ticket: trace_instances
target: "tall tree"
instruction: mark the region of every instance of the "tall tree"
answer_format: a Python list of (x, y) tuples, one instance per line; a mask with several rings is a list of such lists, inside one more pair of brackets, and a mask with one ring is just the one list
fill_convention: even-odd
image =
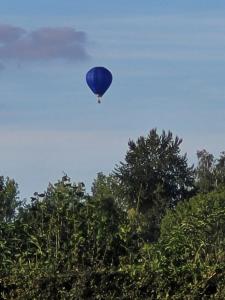
[(166, 209), (170, 207), (174, 207), (176, 203), (193, 195), (194, 189), (194, 171), (193, 166), (188, 166), (186, 154), (182, 156), (180, 146), (182, 140), (177, 137), (173, 138), (172, 133), (163, 131), (161, 135), (158, 134), (156, 129), (152, 129), (147, 137), (140, 136), (136, 142), (130, 140), (128, 144), (129, 148), (125, 158), (125, 162), (121, 162), (115, 169), (115, 176), (119, 179), (122, 189), (122, 193), (123, 199), (129, 208), (134, 208), (147, 216), (152, 224), (148, 230), (153, 231), (153, 227), (158, 230), (160, 220)]

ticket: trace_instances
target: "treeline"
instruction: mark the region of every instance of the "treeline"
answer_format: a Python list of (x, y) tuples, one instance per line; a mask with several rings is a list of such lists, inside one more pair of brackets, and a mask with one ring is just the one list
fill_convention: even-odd
[(159, 133), (153, 128), (146, 137), (140, 136), (137, 141), (129, 141), (125, 160), (119, 163), (109, 176), (99, 173), (93, 183), (91, 195), (86, 193), (84, 183), (73, 183), (67, 175), (54, 184), (50, 184), (44, 193), (35, 192), (29, 201), (21, 201), (18, 196), (18, 187), (14, 180), (0, 176), (0, 299), (44, 300), (49, 299), (133, 299), (225, 299), (225, 152), (221, 152), (220, 157), (216, 158), (205, 150), (197, 152), (198, 163), (196, 167), (188, 165), (187, 157), (181, 153), (180, 147), (182, 140), (168, 132)]

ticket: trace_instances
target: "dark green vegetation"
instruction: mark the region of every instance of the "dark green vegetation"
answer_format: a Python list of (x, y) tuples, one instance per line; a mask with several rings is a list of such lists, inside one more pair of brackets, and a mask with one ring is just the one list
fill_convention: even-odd
[(205, 150), (197, 152), (198, 162), (197, 167), (189, 166), (186, 155), (182, 155), (180, 151), (181, 140), (170, 132), (159, 135), (154, 128), (147, 137), (141, 137), (135, 142), (129, 140), (129, 147), (124, 162), (120, 163), (109, 176), (99, 173), (93, 184), (91, 195), (86, 194), (84, 183), (74, 184), (67, 175), (56, 183), (48, 187), (47, 191), (42, 194), (35, 193), (28, 203), (19, 201), (18, 196), (18, 187), (14, 181), (4, 177), (0, 177), (0, 299), (21, 299), (26, 300), (41, 299), (160, 299), (225, 299), (225, 152), (217, 160)]

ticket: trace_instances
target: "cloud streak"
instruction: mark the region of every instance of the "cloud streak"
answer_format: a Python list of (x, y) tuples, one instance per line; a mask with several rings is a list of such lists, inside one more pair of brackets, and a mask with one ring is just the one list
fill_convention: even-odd
[(86, 33), (82, 31), (78, 31), (71, 27), (44, 27), (31, 31), (15, 26), (0, 24), (0, 58), (4, 63), (10, 60), (20, 62), (46, 61), (51, 60), (60, 60), (79, 61), (86, 60), (89, 56), (86, 49), (87, 40), (86, 37)]

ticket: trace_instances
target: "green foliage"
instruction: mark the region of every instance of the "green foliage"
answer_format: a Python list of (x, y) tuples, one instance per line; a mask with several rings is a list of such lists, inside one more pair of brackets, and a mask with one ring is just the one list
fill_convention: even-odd
[(22, 203), (18, 200), (17, 194), (18, 196), (18, 187), (14, 180), (11, 179), (7, 177), (6, 179), (2, 176), (0, 176), (0, 222), (4, 221), (7, 222), (11, 221), (15, 216), (17, 207)]
[(221, 152), (219, 159), (215, 159), (213, 155), (208, 152), (204, 149), (202, 150), (197, 152), (198, 161), (198, 165), (196, 169), (197, 181), (197, 185), (199, 192), (203, 193), (207, 193), (219, 187), (225, 187), (225, 152)]
[(142, 136), (138, 138), (137, 142), (129, 141), (129, 149), (125, 158), (125, 163), (121, 162), (119, 166), (115, 169), (115, 174), (119, 180), (122, 188), (122, 193), (121, 198), (127, 203), (129, 208), (134, 208), (146, 215), (150, 223), (147, 230), (149, 233), (147, 237), (150, 240), (155, 240), (158, 235), (159, 223), (166, 209), (173, 207), (180, 201), (190, 197), (194, 192), (194, 172), (193, 167), (188, 167), (186, 155), (181, 155), (180, 145), (182, 140), (177, 137), (173, 138), (172, 132), (165, 133), (164, 130), (160, 136), (155, 129), (153, 129), (146, 138)]
[(120, 201), (119, 203), (120, 194), (121, 194), (119, 182), (118, 180), (113, 174), (105, 175), (101, 172), (97, 174), (97, 177), (94, 181), (92, 185), (92, 194), (95, 199), (109, 198), (113, 198), (117, 203), (121, 205)]
[(224, 283), (225, 277), (225, 264), (224, 260), (225, 254), (225, 191), (220, 192), (215, 192), (205, 195), (199, 195), (190, 200), (178, 205), (175, 210), (168, 211), (161, 224), (161, 236), (159, 242), (148, 250), (148, 255), (154, 258), (144, 268), (149, 268), (156, 274), (157, 290), (162, 299), (208, 299), (213, 296), (216, 299), (224, 299), (225, 295)]
[[(186, 155), (180, 155), (181, 139), (173, 137), (171, 132), (158, 134), (154, 128), (146, 138), (140, 137), (137, 142), (130, 141), (125, 163), (121, 163), (114, 174), (106, 175), (99, 173), (93, 183), (91, 196), (87, 194), (83, 183), (74, 184), (67, 175), (54, 184), (50, 184), (44, 193), (35, 193), (28, 203), (20, 202), (17, 197), (18, 191), (16, 183), (8, 178), (0, 177), (0, 299), (30, 300), (71, 299), (80, 300), (91, 299), (108, 300), (115, 299), (132, 300), (147, 299), (151, 300), (160, 299), (178, 300), (225, 299), (225, 157), (223, 151), (218, 160), (204, 150), (198, 153), (199, 164), (194, 172), (193, 167), (188, 167)], [(201, 193), (189, 198), (196, 192), (195, 185)]]
[(103, 198), (87, 196), (85, 193), (83, 184), (71, 184), (69, 177), (65, 177), (54, 185), (50, 185), (46, 193), (42, 194), (35, 193), (31, 203), (20, 209), (20, 213), (13, 224), (2, 223), (1, 230), (1, 244), (2, 250), (1, 263), (1, 298), (6, 299), (56, 299), (85, 299), (89, 298), (98, 299), (104, 299), (113, 278), (115, 278), (112, 299), (121, 293), (119, 283), (124, 276), (119, 271), (120, 256), (126, 254), (126, 248), (120, 234), (120, 225), (125, 214), (119, 208), (113, 199), (109, 197)]

